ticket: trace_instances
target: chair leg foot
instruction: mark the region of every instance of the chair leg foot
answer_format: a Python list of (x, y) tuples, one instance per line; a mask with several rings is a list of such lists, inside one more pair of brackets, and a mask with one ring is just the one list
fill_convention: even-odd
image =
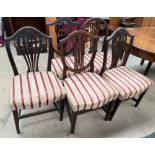
[(64, 109), (64, 104), (65, 100), (63, 100), (60, 104), (60, 121), (63, 121), (63, 117)]
[(13, 113), (15, 124), (17, 133), (19, 134), (20, 133), (19, 124), (18, 111), (16, 110), (14, 110)]
[(75, 126), (77, 117), (77, 113), (73, 112), (72, 111), (71, 120), (71, 134), (74, 134)]
[(147, 90), (145, 90), (139, 97), (135, 105), (135, 107), (139, 107), (137, 106), (141, 103), (140, 102), (145, 94)]
[(105, 119), (103, 120), (108, 121), (109, 115), (106, 114)]
[(110, 122), (113, 118), (121, 102), (119, 99), (118, 99), (115, 104), (110, 116), (109, 120)]

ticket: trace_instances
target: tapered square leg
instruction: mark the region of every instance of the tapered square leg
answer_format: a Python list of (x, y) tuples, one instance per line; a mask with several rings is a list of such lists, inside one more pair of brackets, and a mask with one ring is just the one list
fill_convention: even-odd
[(73, 135), (75, 128), (77, 117), (77, 113), (73, 112), (72, 111), (71, 120), (71, 132)]
[(112, 111), (110, 116), (109, 121), (111, 121), (115, 114), (121, 102), (119, 99), (118, 99), (115, 104)]
[(13, 113), (15, 124), (17, 133), (19, 134), (20, 133), (19, 124), (18, 111), (16, 110), (14, 110)]

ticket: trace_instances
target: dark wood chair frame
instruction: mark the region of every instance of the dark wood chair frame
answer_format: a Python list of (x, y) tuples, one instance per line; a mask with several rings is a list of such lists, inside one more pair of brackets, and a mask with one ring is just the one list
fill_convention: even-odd
[[(75, 73), (80, 73), (84, 71), (89, 68), (89, 72), (93, 72), (94, 68), (94, 60), (96, 53), (97, 49), (97, 45), (98, 37), (96, 36), (94, 36), (85, 31), (79, 30), (80, 31), (72, 32), (68, 37), (64, 38), (66, 39), (60, 40), (60, 50), (62, 55), (61, 55), (64, 68), (63, 71), (63, 79), (67, 78), (66, 77), (66, 71), (71, 71)], [(64, 50), (63, 49), (63, 44), (69, 40), (72, 39), (74, 40), (76, 44), (75, 43), (72, 51), (75, 59), (75, 61), (74, 68), (70, 68), (66, 63), (65, 58), (66, 54)], [(89, 112), (97, 109), (84, 110), (74, 112), (70, 106), (66, 97), (66, 104), (68, 113), (71, 124), (71, 133), (74, 133), (77, 116), (84, 113)], [(90, 47), (90, 49), (89, 49), (92, 54), (92, 56), (89, 63), (86, 65), (82, 64), (84, 57), (84, 52), (85, 48), (84, 46), (84, 42), (86, 42), (86, 39), (85, 39), (80, 36), (85, 36), (91, 40), (92, 40), (94, 46)], [(106, 115), (105, 119), (106, 121), (109, 117), (112, 110), (113, 104), (116, 102), (112, 101), (106, 105), (100, 108), (103, 108), (106, 113)], [(104, 63), (106, 64), (106, 52), (105, 55)], [(103, 66), (105, 66), (104, 64)]]
[[(108, 26), (109, 26), (105, 20), (101, 18), (91, 18), (86, 21), (85, 22), (83, 26), (83, 30), (88, 31), (89, 27), (90, 28), (90, 32), (89, 33), (91, 34), (99, 37), (99, 32), (101, 25), (101, 24), (105, 26), (104, 27), (103, 31), (105, 32), (104, 39), (102, 47), (102, 52), (104, 52), (105, 56), (103, 56), (103, 66), (102, 67), (100, 76), (104, 72), (106, 68), (106, 63), (104, 63), (105, 62), (107, 62), (107, 54), (108, 46), (107, 41), (106, 39), (109, 33), (109, 29)], [(90, 46), (94, 46), (92, 45), (94, 44), (90, 45)]]
[[(41, 47), (46, 45), (46, 47), (49, 49), (48, 56), (47, 71), (51, 71), (51, 60), (54, 56), (54, 49), (52, 43), (52, 38), (48, 36), (47, 36), (38, 30), (36, 28), (27, 26), (28, 27), (24, 27), (15, 32), (12, 36), (5, 39), (5, 43), (8, 56), (9, 59), (14, 73), (14, 76), (19, 75), (14, 59), (12, 53), (10, 46), (10, 42), (13, 41), (17, 41), (17, 44), (22, 56), (23, 56), (28, 68), (27, 73), (30, 72), (37, 72), (40, 70), (38, 69), (39, 57), (41, 52), (44, 48)], [(21, 116), (21, 110), (13, 110), (13, 114), (17, 133), (20, 133), (19, 125), (19, 121), (20, 119), (32, 116), (49, 112), (54, 111), (58, 111), (60, 115), (60, 121), (64, 120), (63, 119), (64, 104), (64, 100), (56, 103), (54, 103), (55, 108), (53, 108), (49, 109), (26, 114), (22, 114)], [(39, 43), (39, 48), (37, 48), (37, 46)], [(21, 39), (22, 41), (22, 46), (21, 43)]]
[[(58, 26), (58, 27), (65, 26), (67, 31), (67, 33), (65, 30), (66, 36), (68, 36), (71, 32), (71, 28), (73, 27), (77, 29), (78, 30), (80, 30), (80, 23), (73, 21), (68, 17), (62, 17), (58, 18), (55, 22), (47, 23), (46, 26), (46, 34), (49, 35), (50, 35), (49, 28), (52, 26)], [(59, 50), (60, 46), (60, 41), (57, 37), (57, 49), (55, 49), (55, 52), (59, 55), (61, 55)], [(57, 32), (57, 28), (55, 27), (55, 28)], [(64, 33), (64, 30), (62, 30), (63, 31)], [(60, 38), (63, 39), (65, 38)]]
[(83, 25), (83, 30), (88, 31), (89, 28), (90, 30), (90, 32), (89, 33), (96, 36), (99, 36), (99, 32), (102, 24), (103, 27), (104, 25), (103, 31), (105, 31), (105, 37), (107, 37), (109, 32), (108, 25), (106, 21), (104, 19), (100, 18), (91, 18), (87, 20), (86, 20)]
[[(83, 25), (83, 30), (88, 31), (89, 28), (89, 33), (96, 36), (99, 36), (99, 30), (100, 32), (101, 24), (104, 28), (101, 30), (104, 31), (105, 36), (104, 34), (104, 37), (103, 46), (101, 47), (104, 47), (105, 43), (104, 45), (104, 42), (107, 37), (109, 33), (109, 30), (107, 22), (103, 19), (101, 18), (91, 18), (86, 21), (85, 22)], [(90, 46), (94, 46), (93, 45), (90, 41)], [(104, 49), (104, 48), (102, 48), (102, 52)]]
[[(118, 60), (121, 59), (122, 61), (122, 62), (121, 66), (125, 66), (128, 59), (129, 55), (131, 52), (134, 39), (134, 36), (129, 33), (125, 28), (118, 28), (118, 29), (114, 31), (110, 37), (106, 39), (105, 44), (107, 44), (106, 47), (108, 48), (110, 42), (112, 41), (112, 63), (109, 69), (111, 69), (117, 67)], [(112, 106), (111, 116), (110, 114), (109, 120), (111, 121), (115, 114), (121, 102), (123, 102), (126, 100), (121, 101), (120, 99), (117, 99), (113, 107)], [(132, 100), (136, 102), (135, 107), (137, 107), (145, 94), (148, 91), (146, 90), (137, 98), (139, 99), (133, 98), (131, 98)], [(129, 38), (131, 39), (128, 39)]]

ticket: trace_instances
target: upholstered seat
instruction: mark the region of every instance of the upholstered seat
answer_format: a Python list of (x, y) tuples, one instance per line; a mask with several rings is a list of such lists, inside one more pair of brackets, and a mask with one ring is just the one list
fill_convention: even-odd
[(13, 78), (13, 82), (11, 92), (11, 106), (13, 110), (22, 109), (31, 109), (44, 106), (46, 105), (56, 103), (54, 102), (59, 101), (65, 97), (66, 93), (64, 88), (62, 84), (55, 75), (54, 76), (52, 72), (48, 72), (45, 71), (41, 72), (30, 72), (26, 74), (21, 75), (21, 74), (18, 75)]
[[(63, 64), (61, 58), (57, 57), (59, 58), (52, 59), (51, 64), (51, 70), (53, 73), (55, 75), (60, 79), (62, 80), (63, 78)], [(74, 68), (74, 57), (72, 56), (67, 56), (69, 57), (65, 57), (67, 58), (65, 59), (68, 66), (71, 66), (69, 67)], [(67, 75), (68, 78), (69, 76), (74, 75), (74, 73), (70, 71), (67, 71), (66, 75)]]
[[(101, 52), (97, 52), (94, 60), (94, 73), (100, 74), (102, 70), (103, 62), (103, 54), (105, 53)], [(112, 56), (109, 52), (107, 55), (107, 59), (106, 68), (109, 69), (111, 65), (112, 60)], [(85, 63), (87, 64), (90, 60), (92, 54), (89, 54), (85, 55)], [(122, 62), (120, 59), (118, 62), (118, 66), (119, 66), (123, 63)]]
[(141, 94), (146, 90), (152, 85), (152, 81), (143, 75), (135, 71), (124, 66), (119, 66), (121, 67), (117, 67), (110, 70), (105, 71), (102, 75), (103, 78), (107, 81), (119, 92), (120, 96), (119, 95), (120, 100), (123, 100), (135, 97), (135, 96), (139, 96)]
[[(63, 66), (61, 58), (54, 58), (56, 59), (52, 59), (51, 67), (51, 71), (56, 75), (57, 75), (59, 79), (63, 79)], [(102, 69), (103, 61), (103, 52), (97, 52), (94, 60), (94, 73), (100, 74)], [(66, 63), (72, 68), (74, 68), (74, 58), (73, 56), (69, 56), (67, 57), (66, 58)], [(112, 59), (112, 56), (109, 52), (107, 55), (107, 64), (106, 66), (108, 70), (111, 65)], [(85, 54), (84, 58), (84, 62), (86, 65), (90, 61), (92, 54)], [(70, 71), (67, 71), (66, 75), (68, 76), (66, 77), (69, 77), (73, 75), (74, 75), (74, 73)], [(118, 62), (118, 66), (121, 65), (122, 61), (120, 59)]]
[(103, 106), (107, 103), (111, 101), (116, 99), (118, 96), (119, 95), (116, 89), (115, 89), (111, 86), (100, 76), (94, 73), (88, 72), (79, 74), (69, 77), (64, 80), (64, 86), (66, 90), (67, 96), (68, 101), (73, 111), (79, 111), (84, 110), (95, 109)]
[[(52, 59), (51, 64), (51, 70), (53, 73), (55, 75), (60, 79), (62, 80), (63, 78), (63, 64), (61, 58), (57, 57), (59, 58)], [(66, 56), (65, 59), (66, 63), (69, 67), (73, 69), (74, 67), (74, 56)], [(70, 71), (67, 71), (66, 74), (67, 77), (69, 77), (73, 75), (75, 75), (75, 73)], [(84, 59), (84, 63), (88, 62), (87, 61), (85, 57), (87, 56), (85, 54)]]

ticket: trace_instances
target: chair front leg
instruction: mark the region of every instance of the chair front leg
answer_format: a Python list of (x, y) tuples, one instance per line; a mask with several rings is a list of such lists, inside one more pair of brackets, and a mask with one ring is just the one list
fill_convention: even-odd
[(114, 106), (110, 116), (109, 120), (110, 122), (113, 118), (121, 102), (121, 100), (117, 99)]
[(72, 111), (71, 118), (71, 134), (73, 134), (75, 129), (75, 126), (77, 118), (77, 113)]
[(139, 97), (135, 105), (135, 107), (137, 107), (145, 94), (146, 93), (148, 89), (144, 91)]
[(14, 110), (13, 113), (15, 124), (17, 133), (19, 134), (20, 133), (19, 124), (18, 111), (16, 110)]

